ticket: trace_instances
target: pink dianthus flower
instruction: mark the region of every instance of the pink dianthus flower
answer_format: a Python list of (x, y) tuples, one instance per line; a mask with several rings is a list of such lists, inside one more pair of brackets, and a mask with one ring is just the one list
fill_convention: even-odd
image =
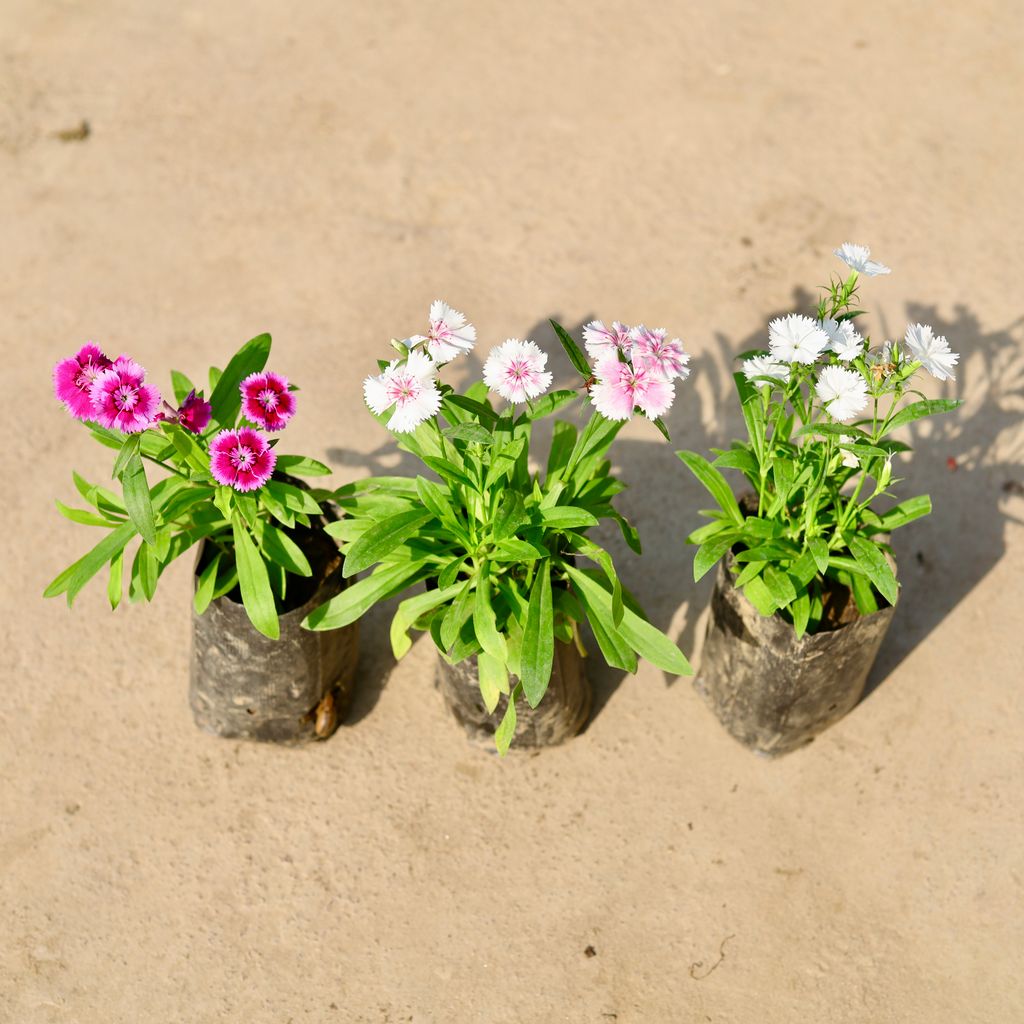
[(223, 430), (214, 437), (210, 445), (210, 459), (211, 473), (217, 482), (243, 492), (259, 489), (271, 478), (276, 462), (276, 455), (265, 438), (257, 431), (251, 428), (242, 428), (235, 430)]

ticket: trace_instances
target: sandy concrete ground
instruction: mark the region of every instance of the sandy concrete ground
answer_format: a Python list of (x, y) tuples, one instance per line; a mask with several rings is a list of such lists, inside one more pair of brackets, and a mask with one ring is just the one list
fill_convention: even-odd
[[(1024, 499), (1003, 489), (1022, 478), (1022, 22), (1022, 5), (979, 2), (610, 4), (60, 2), (0, 1), (0, 333), (7, 386), (0, 788), (0, 1017), (5, 1022), (754, 1022), (1011, 1022), (1024, 1020), (1021, 625)], [(49, 395), (49, 366), (88, 337), (133, 353), (164, 382), (171, 365), (196, 373), (263, 328), (275, 334), (275, 365), (304, 387), (290, 446), (331, 460), (342, 480), (394, 462), (387, 436), (362, 411), (359, 380), (391, 334), (415, 331), (438, 294), (470, 313), (486, 343), (525, 334), (554, 313), (574, 325), (590, 314), (668, 325), (695, 351), (695, 372), (669, 417), (676, 445), (706, 449), (737, 428), (726, 375), (730, 356), (764, 337), (765, 321), (834, 269), (830, 249), (846, 239), (868, 242), (897, 272), (867, 287), (877, 334), (900, 332), (907, 316), (929, 318), (963, 354), (961, 415), (918, 432), (905, 492), (932, 491), (937, 513), (898, 537), (905, 596), (864, 703), (810, 748), (775, 764), (754, 758), (725, 736), (684, 680), (671, 685), (648, 665), (633, 679), (594, 668), (602, 705), (585, 734), (563, 749), (501, 762), (466, 745), (432, 687), (433, 651), (423, 642), (396, 668), (387, 649), (385, 610), (365, 622), (362, 690), (351, 722), (327, 744), (296, 752), (216, 741), (195, 731), (186, 702), (190, 567), (180, 563), (163, 581), (155, 606), (108, 611), (99, 587), (71, 611), (38, 596), (51, 575), (87, 547), (89, 531), (60, 520), (51, 499), (72, 499), (71, 466), (98, 479), (110, 466)], [(657, 621), (698, 654), (709, 581), (694, 587), (683, 539), (704, 499), (651, 428), (631, 423), (616, 454), (652, 558), (620, 557), (623, 573)], [(54, 137), (85, 117), (93, 132), (84, 142)]]

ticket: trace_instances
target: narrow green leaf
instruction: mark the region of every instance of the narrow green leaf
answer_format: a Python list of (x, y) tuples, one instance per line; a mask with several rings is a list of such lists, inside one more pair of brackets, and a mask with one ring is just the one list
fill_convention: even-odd
[(610, 554), (605, 550), (585, 537), (577, 535), (572, 538), (576, 550), (582, 555), (594, 561), (603, 570), (608, 581), (612, 588), (612, 601), (611, 608), (613, 625), (617, 628), (621, 622), (623, 614), (623, 589)]
[(304, 477), (315, 477), (331, 475), (331, 468), (319, 461), (305, 456), (289, 455), (277, 455), (275, 469), (293, 476)]
[(128, 465), (131, 459), (139, 454), (142, 440), (141, 432), (125, 437), (116, 456), (112, 471), (112, 479), (118, 479)]
[(744, 595), (763, 617), (770, 617), (776, 612), (777, 606), (770, 591), (762, 577), (754, 577), (746, 583), (743, 589)]
[(266, 565), (240, 515), (236, 513), (232, 518), (232, 530), (239, 584), (244, 607), (253, 626), (262, 634), (273, 640), (279, 639), (280, 626)]
[(495, 744), (500, 756), (506, 756), (515, 733), (517, 722), (517, 715), (515, 703), (522, 689), (522, 684), (517, 684), (510, 694), (504, 716), (495, 733)]
[(551, 676), (554, 653), (553, 616), (550, 569), (549, 559), (543, 559), (535, 566), (535, 577), (530, 592), (529, 607), (524, 631), (520, 666), (523, 691), (530, 707), (537, 708), (546, 691)]
[(901, 409), (889, 422), (885, 430), (881, 436), (885, 436), (898, 428), (927, 416), (952, 411), (962, 405), (962, 400), (952, 399), (932, 399), (915, 402)]
[(312, 611), (302, 623), (304, 628), (312, 630), (327, 630), (340, 628), (357, 620), (377, 603), (394, 596), (428, 575), (429, 569), (422, 561), (395, 565), (382, 565), (368, 576), (347, 586), (338, 594)]
[(592, 370), (586, 356), (566, 330), (552, 318), (549, 322), (554, 330), (559, 341), (576, 370), (580, 373), (585, 380), (590, 380), (593, 375)]
[(261, 531), (262, 548), (267, 557), (288, 572), (305, 577), (311, 577), (313, 573), (307, 557), (299, 546), (291, 537), (268, 522), (262, 522)]
[(346, 552), (343, 576), (349, 577), (381, 560), (390, 552), (418, 532), (421, 527), (435, 516), (431, 510), (414, 509), (407, 512), (403, 512), (376, 523), (361, 536)]
[(241, 405), (240, 385), (243, 379), (253, 373), (264, 370), (271, 350), (271, 336), (265, 333), (255, 337), (242, 346), (229, 362), (222, 373), (218, 374), (216, 384), (213, 383), (214, 371), (211, 367), (211, 382), (212, 392), (209, 400), (212, 408), (212, 418), (215, 423), (223, 427), (233, 427), (237, 418)]
[(199, 616), (203, 614), (211, 602), (216, 585), (217, 577), (223, 555), (219, 551), (206, 565), (198, 577), (193, 603), (195, 611)]
[(180, 405), (189, 394), (194, 390), (194, 386), (188, 377), (184, 374), (176, 370), (171, 370), (172, 389), (176, 402)]
[(848, 545), (854, 559), (877, 589), (891, 605), (895, 605), (898, 597), (898, 584), (892, 569), (882, 552), (875, 543), (855, 534), (848, 538)]
[(108, 600), (112, 610), (117, 608), (123, 596), (123, 550), (117, 553), (110, 561), (110, 571), (108, 581)]
[(491, 432), (479, 424), (471, 422), (465, 422), (443, 429), (443, 435), (450, 440), (471, 443), (476, 443), (489, 446), (495, 442), (495, 437)]
[[(662, 670), (679, 675), (692, 674), (692, 669), (677, 645), (655, 627), (626, 606), (618, 630), (624, 640), (641, 656)], [(602, 583), (586, 573), (566, 564), (565, 570), (579, 593), (586, 596), (587, 602), (602, 608), (610, 615), (611, 609), (611, 594)]]
[(493, 713), (497, 706), (501, 695), (509, 692), (509, 683), (508, 672), (504, 663), (481, 650), (477, 657), (478, 678), (480, 691), (486, 708), (489, 713)]
[(529, 522), (529, 516), (525, 509), (522, 495), (517, 491), (510, 489), (503, 494), (495, 519), (492, 537), (496, 542), (513, 536), (520, 528)]
[(422, 614), (445, 603), (454, 597), (460, 589), (460, 584), (441, 590), (430, 590), (405, 600), (400, 603), (392, 620), (390, 634), (392, 649), (396, 659), (401, 659), (411, 647), (411, 641), (407, 632)]
[(590, 513), (580, 508), (569, 506), (555, 506), (555, 507), (539, 509), (541, 519), (544, 525), (556, 529), (562, 530), (596, 526), (598, 522), (597, 518)]
[(69, 520), (81, 524), (109, 528), (117, 523), (116, 522), (86, 510), (69, 507), (56, 499), (55, 503), (61, 515)]
[(474, 597), (475, 579), (470, 579), (461, 584), (461, 589), (445, 614), (440, 629), (440, 635), (442, 643), (442, 650), (450, 651), (454, 645), (464, 625), (468, 620), (471, 614)]
[(882, 531), (889, 532), (931, 513), (932, 509), (931, 501), (929, 495), (921, 495), (904, 501), (893, 507), (879, 517), (879, 525)]
[(720, 561), (736, 542), (737, 535), (731, 528), (726, 534), (717, 534), (702, 543), (695, 554), (693, 568), (694, 581), (698, 581)]
[(508, 655), (506, 641), (497, 629), (495, 612), (492, 604), (488, 561), (484, 561), (480, 568), (473, 611), (474, 632), (484, 651), (506, 663)]
[(828, 566), (829, 554), (829, 549), (828, 545), (824, 539), (819, 537), (811, 539), (808, 543), (808, 548), (814, 561), (818, 572), (824, 574)]
[(114, 557), (121, 552), (137, 532), (133, 524), (129, 522), (118, 527), (86, 554), (62, 572), (48, 585), (43, 596), (49, 598), (66, 592), (69, 605), (89, 580)]
[(724, 476), (705, 459), (695, 452), (679, 450), (676, 454), (704, 486), (726, 514), (738, 525), (742, 525), (744, 517), (729, 485)]

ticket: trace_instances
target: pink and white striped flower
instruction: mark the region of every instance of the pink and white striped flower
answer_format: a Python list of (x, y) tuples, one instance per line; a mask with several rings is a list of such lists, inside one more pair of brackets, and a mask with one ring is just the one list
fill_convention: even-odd
[(618, 321), (613, 321), (610, 328), (606, 327), (602, 321), (596, 320), (584, 326), (583, 333), (585, 348), (592, 359), (599, 360), (611, 354), (615, 354), (619, 352), (628, 357), (631, 353), (632, 341), (630, 334), (631, 328)]
[(409, 432), (438, 412), (442, 397), (437, 387), (437, 366), (423, 351), (413, 350), (405, 360), (393, 360), (381, 374), (368, 377), (364, 382), (364, 396), (367, 406), (378, 416), (392, 407), (396, 408), (387, 425), (396, 433)]
[(552, 374), (546, 370), (547, 356), (535, 343), (529, 340), (508, 339), (490, 352), (483, 369), (483, 379), (488, 389), (513, 403), (523, 403), (544, 393), (552, 384)]
[(221, 430), (210, 443), (210, 466), (213, 477), (220, 484), (229, 486), (241, 492), (256, 490), (265, 484), (272, 476), (276, 462), (276, 455), (266, 439), (255, 429), (245, 427), (235, 430)]
[(617, 356), (613, 355), (600, 359), (594, 368), (595, 381), (590, 388), (590, 397), (596, 409), (609, 420), (629, 420), (638, 407), (649, 419), (656, 419), (671, 407), (674, 397), (674, 384), (665, 378), (658, 369), (642, 365), (636, 366), (619, 360)]
[(458, 356), (472, 351), (476, 338), (476, 328), (471, 324), (467, 323), (466, 318), (462, 313), (453, 309), (441, 300), (435, 300), (430, 307), (429, 314), (430, 328), (427, 336), (415, 335), (405, 340), (406, 346), (413, 348), (422, 343), (430, 356), (436, 364), (445, 364)]
[(53, 380), (55, 395), (63, 403), (70, 414), (77, 419), (90, 422), (96, 418), (90, 395), (91, 385), (97, 376), (112, 365), (111, 361), (95, 344), (89, 343), (81, 348), (75, 356), (64, 359), (57, 363), (53, 371)]
[(158, 389), (145, 383), (145, 370), (136, 362), (126, 357), (120, 357), (112, 365), (95, 376), (89, 390), (93, 411), (93, 418), (108, 429), (117, 429), (128, 434), (142, 432), (154, 423), (162, 399)]
[(281, 431), (296, 412), (296, 400), (294, 393), (290, 390), (287, 378), (274, 372), (264, 371), (251, 374), (242, 381), (240, 387), (242, 402), (242, 412), (246, 419), (269, 431)]
[(631, 354), (632, 362), (659, 371), (666, 380), (686, 379), (690, 372), (688, 365), (690, 357), (685, 351), (679, 339), (666, 339), (667, 332), (665, 328), (651, 329), (641, 325), (630, 329), (629, 336), (632, 345)]

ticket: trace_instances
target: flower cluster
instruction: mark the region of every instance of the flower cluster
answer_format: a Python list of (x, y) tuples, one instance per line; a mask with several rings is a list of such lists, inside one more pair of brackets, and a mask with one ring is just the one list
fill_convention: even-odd
[(931, 327), (919, 324), (908, 325), (902, 345), (889, 341), (873, 353), (868, 351), (868, 342), (854, 327), (853, 316), (845, 311), (856, 286), (857, 274), (872, 276), (890, 273), (890, 268), (870, 258), (869, 248), (846, 242), (834, 253), (854, 271), (846, 282), (833, 284), (831, 308), (823, 301), (817, 318), (794, 313), (770, 321), (768, 354), (755, 355), (744, 361), (742, 371), (747, 380), (757, 383), (789, 385), (792, 378), (814, 372), (803, 368), (820, 366), (812, 386), (827, 415), (836, 422), (847, 422), (865, 410), (869, 401), (903, 384), (921, 366), (939, 380), (954, 379), (953, 369), (960, 357), (951, 351), (945, 337), (935, 336)]
[(643, 325), (629, 327), (618, 321), (613, 321), (610, 328), (601, 321), (593, 321), (584, 328), (584, 341), (587, 352), (594, 361), (592, 382), (589, 387), (591, 400), (596, 409), (608, 419), (619, 421), (629, 420), (637, 409), (652, 420), (659, 418), (670, 408), (674, 399), (674, 381), (686, 379), (689, 374), (689, 357), (678, 338), (668, 339), (666, 329), (650, 329)]
[[(650, 329), (643, 325), (629, 327), (615, 320), (609, 329), (599, 320), (584, 327), (584, 344), (593, 362), (586, 375), (586, 387), (593, 405), (607, 420), (626, 421), (638, 410), (655, 421), (673, 405), (675, 381), (689, 376), (689, 357), (678, 338), (668, 339), (666, 329)], [(393, 409), (386, 425), (396, 433), (409, 433), (438, 414), (443, 398), (443, 387), (438, 381), (440, 367), (474, 348), (477, 330), (464, 316), (438, 299), (429, 308), (430, 333), (392, 342), (403, 356), (381, 366), (381, 372), (366, 378), (363, 385), (365, 403), (377, 417)], [(534, 342), (511, 337), (491, 350), (484, 364), (482, 377), (487, 389), (514, 405), (530, 403), (552, 388), (553, 375), (547, 368), (548, 355)], [(584, 359), (579, 368), (587, 369)]]
[[(85, 344), (76, 355), (59, 361), (52, 372), (55, 394), (74, 418), (125, 434), (140, 433), (164, 423), (175, 424), (201, 438), (212, 420), (212, 406), (201, 393), (192, 388), (177, 408), (163, 401), (158, 388), (146, 383), (146, 369), (124, 354), (112, 361), (94, 343)], [(237, 429), (224, 429), (209, 439), (210, 473), (216, 482), (242, 492), (257, 490), (270, 479), (277, 459), (267, 438), (251, 426)], [(296, 398), (286, 377), (262, 370), (245, 377), (239, 385), (242, 415), (247, 421), (269, 432), (282, 431), (296, 411)]]

